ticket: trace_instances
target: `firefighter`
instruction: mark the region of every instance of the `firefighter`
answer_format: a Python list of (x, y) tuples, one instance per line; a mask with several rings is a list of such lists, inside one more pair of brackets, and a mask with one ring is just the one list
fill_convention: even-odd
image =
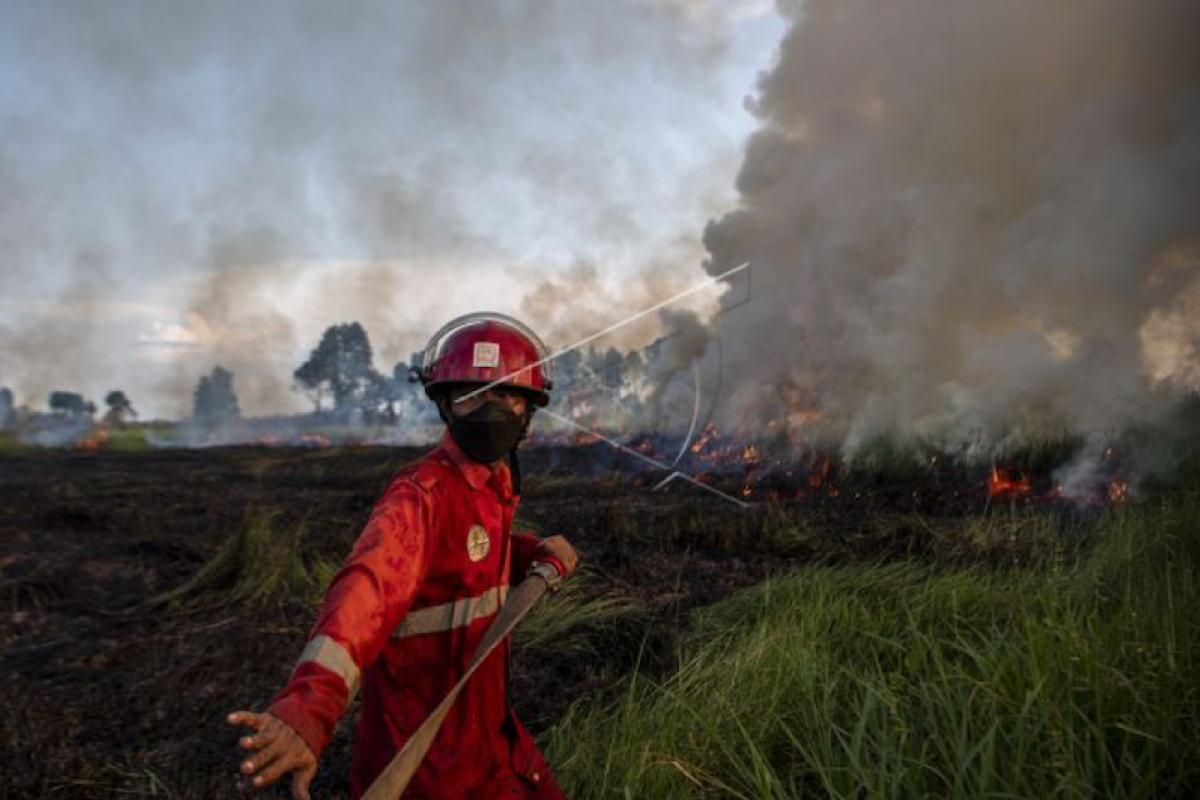
[[(509, 532), (520, 495), (517, 447), (526, 436), (535, 408), (546, 405), (551, 387), (545, 348), (535, 334), (514, 318), (482, 312), (454, 320), (431, 338), (417, 373), (447, 426), (439, 446), (400, 471), (380, 499), (353, 549), (333, 579), (307, 643), (288, 682), (263, 714), (241, 711), (228, 715), (228, 723), (250, 729), (238, 743), (250, 752), (240, 766), (256, 788), (268, 786), (290, 772), (293, 798), (304, 798), (334, 726), (358, 692), (362, 697), (351, 767), (351, 797), (359, 798), (466, 670), (477, 645), (513, 585), (538, 564), (550, 564), (565, 578), (576, 568), (577, 556), (563, 536), (545, 538)], [(487, 658), (460, 694), (404, 797), (427, 798), (565, 798), (530, 735), (516, 717), (506, 697), (510, 643), (506, 641)]]

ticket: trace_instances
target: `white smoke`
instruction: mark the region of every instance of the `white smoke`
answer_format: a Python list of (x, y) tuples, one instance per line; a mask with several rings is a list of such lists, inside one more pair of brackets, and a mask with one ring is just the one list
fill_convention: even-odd
[[(622, 0), (604, 4), (538, 1), (399, 3), (383, 0), (171, 3), (143, 0), (104, 5), (78, 0), (31, 4), (0, 1), (0, 383), (37, 408), (54, 388), (83, 391), (92, 397), (120, 387), (149, 415), (187, 413), (196, 379), (217, 364), (233, 369), (245, 412), (257, 415), (305, 407), (289, 378), (325, 326), (355, 318), (368, 326), (383, 369), (410, 353), (451, 316), (486, 306), (512, 312), (574, 264), (595, 264), (597, 285), (628, 283), (643, 264), (672, 265), (662, 288), (687, 282), (702, 222), (731, 201), (728, 185), (750, 119), (729, 113), (765, 48), (734, 46), (764, 28), (737, 20), (763, 13), (760, 0)], [(527, 320), (553, 334), (571, 335), (591, 317), (594, 293), (576, 292), (580, 313), (557, 306)], [(164, 309), (163, 315), (109, 318), (131, 303)], [(140, 342), (166, 328), (174, 332), (154, 339), (154, 362), (141, 361)], [(506, 267), (524, 272), (522, 280), (498, 281)]]
[(732, 424), (758, 424), (750, 413), (780, 416), (778, 386), (798, 386), (851, 450), (876, 435), (931, 436), (949, 445), (990, 448), (1034, 431), (1067, 432), (1095, 440), (1158, 412), (1169, 387), (1195, 385), (1200, 369), (1200, 136), (1200, 6), (1191, 0), (966, 3), (953, 0), (811, 0), (785, 8), (793, 21), (774, 70), (762, 77), (753, 107), (762, 124), (749, 142), (737, 183), (740, 205), (706, 229), (707, 271), (715, 275), (748, 260), (753, 271), (751, 303), (720, 316), (726, 370), (737, 390), (724, 409)]

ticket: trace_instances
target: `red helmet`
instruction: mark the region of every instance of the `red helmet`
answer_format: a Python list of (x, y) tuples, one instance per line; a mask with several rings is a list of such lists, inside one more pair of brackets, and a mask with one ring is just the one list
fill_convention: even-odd
[(547, 405), (552, 384), (546, 347), (533, 331), (517, 320), (502, 314), (486, 312), (479, 312), (459, 317), (446, 324), (432, 338), (423, 353), (417, 374), (431, 400), (441, 391), (462, 383), (494, 383), (526, 391), (538, 406)]

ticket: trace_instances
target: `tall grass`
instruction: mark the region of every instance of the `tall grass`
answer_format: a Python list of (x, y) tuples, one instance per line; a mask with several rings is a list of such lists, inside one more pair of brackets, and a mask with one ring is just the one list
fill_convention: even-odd
[(1094, 550), (1073, 569), (935, 570), (910, 562), (873, 567), (809, 568), (745, 591), (695, 616), (679, 670), (661, 684), (636, 675), (624, 697), (611, 709), (573, 709), (549, 737), (549, 754), (573, 798), (637, 797), (856, 798), (959, 797), (1115, 798), (1194, 797), (1200, 788), (1200, 617), (1195, 612), (1200, 595), (1200, 493), (1193, 489), (1143, 507), (1115, 510), (1099, 521)]
[(234, 605), (257, 607), (296, 598), (318, 603), (337, 569), (337, 563), (325, 556), (305, 553), (304, 543), (305, 525), (279, 526), (276, 514), (260, 509), (249, 516), (245, 525), (233, 533), (190, 579), (174, 589), (154, 597), (148, 601), (151, 605), (185, 610), (204, 609)]
[(619, 642), (636, 648), (650, 621), (651, 613), (643, 602), (629, 597), (596, 595), (591, 591), (586, 570), (556, 591), (543, 598), (513, 635), (515, 643), (528, 650), (553, 649), (559, 652), (568, 651), (587, 656), (599, 656), (598, 647)]

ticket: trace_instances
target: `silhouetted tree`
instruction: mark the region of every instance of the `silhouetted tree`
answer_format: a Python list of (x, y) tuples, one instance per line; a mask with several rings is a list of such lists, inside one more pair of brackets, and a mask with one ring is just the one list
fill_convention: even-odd
[(78, 393), (63, 391), (55, 391), (50, 394), (48, 402), (51, 411), (63, 416), (78, 417), (95, 413), (96, 408), (93, 402), (87, 401)]
[(9, 426), (15, 417), (14, 402), (13, 394), (9, 388), (0, 388), (0, 428), (5, 428)]
[(644, 372), (645, 362), (640, 351), (636, 350), (632, 350), (625, 356), (624, 363), (624, 373), (627, 385), (630, 387), (635, 398), (640, 394), (644, 377)]
[(237, 398), (233, 388), (233, 373), (217, 365), (209, 376), (202, 376), (195, 391), (192, 417), (194, 422), (207, 429), (213, 430), (240, 418), (240, 410)]
[(331, 396), (335, 412), (344, 413), (363, 407), (364, 396), (373, 382), (381, 378), (372, 366), (372, 351), (366, 331), (357, 321), (332, 326), (325, 331), (318, 345), (311, 353), (308, 360), (294, 372), (295, 383), (313, 399), (316, 411), (321, 411), (323, 400)]
[(626, 372), (640, 373), (644, 366), (644, 361), (641, 352), (637, 350), (632, 350), (625, 356), (625, 368)]
[(120, 424), (129, 416), (137, 416), (137, 412), (124, 392), (119, 390), (112, 390), (105, 396), (105, 403), (108, 408), (104, 419), (111, 424)]
[(394, 365), (392, 373), (392, 387), (397, 407), (397, 418), (414, 411), (419, 413), (421, 409), (427, 407), (430, 411), (435, 407), (425, 396), (424, 387), (417, 377), (415, 370), (419, 364), (421, 353), (413, 353), (411, 362), (399, 361)]
[(399, 384), (404, 384), (408, 386), (410, 391), (414, 391), (421, 386), (418, 379), (415, 371), (420, 362), (421, 356), (421, 352), (413, 352), (410, 362), (398, 361), (393, 368), (393, 378)]
[(406, 374), (398, 379), (395, 373), (389, 375), (373, 372), (362, 395), (363, 414), (373, 421), (395, 422), (399, 417), (402, 409), (411, 392)]
[(611, 347), (602, 354), (597, 353), (591, 358), (589, 366), (604, 387), (611, 389), (620, 389), (624, 384), (624, 372), (625, 362), (620, 352), (615, 347)]
[(582, 379), (583, 355), (579, 350), (569, 350), (551, 362), (550, 367), (553, 373), (553, 378), (556, 388), (568, 389), (577, 383)]

